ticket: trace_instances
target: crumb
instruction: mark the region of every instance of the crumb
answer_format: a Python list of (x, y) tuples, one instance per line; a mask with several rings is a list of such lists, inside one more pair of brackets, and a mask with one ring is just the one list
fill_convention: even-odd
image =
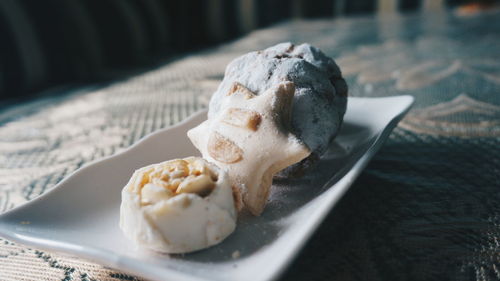
[(237, 250), (232, 253), (232, 258), (235, 259), (239, 258), (240, 256), (240, 251)]

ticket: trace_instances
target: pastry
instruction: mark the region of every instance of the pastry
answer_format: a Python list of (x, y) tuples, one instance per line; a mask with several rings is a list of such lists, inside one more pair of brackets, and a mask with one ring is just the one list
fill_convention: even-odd
[(263, 210), (268, 198), (273, 176), (278, 172), (287, 167), (302, 160), (310, 154), (310, 149), (290, 131), (290, 121), (295, 90), (294, 84), (290, 82), (281, 82), (257, 95), (239, 83), (233, 83), (225, 94), (225, 98), (221, 101), (220, 110), (212, 113), (208, 120), (187, 132), (188, 136), (197, 149), (202, 153), (203, 157), (226, 171), (233, 185), (238, 187), (242, 194), (245, 207), (254, 215), (259, 215)]
[(167, 253), (184, 253), (199, 250), (217, 244), (233, 232), (235, 228), (237, 215), (231, 186), (226, 173), (214, 165), (198, 157), (191, 157), (183, 159), (177, 159), (155, 164), (136, 170), (127, 184), (122, 191), (122, 201), (120, 209), (120, 226), (125, 236), (134, 241), (139, 245), (155, 251)]
[(251, 52), (235, 59), (227, 66), (223, 80), (210, 100), (208, 118), (219, 115), (221, 111), (226, 110), (224, 105), (228, 93), (235, 82), (240, 84), (256, 95), (260, 95), (266, 91), (285, 81), (293, 82), (295, 86), (291, 123), (292, 130), (297, 137), (309, 147), (312, 152), (310, 156), (299, 164), (288, 169), (288, 175), (297, 175), (304, 171), (305, 167), (314, 162), (325, 152), (330, 143), (338, 132), (341, 125), (346, 108), (347, 100), (347, 86), (336, 63), (330, 58), (325, 55), (318, 49), (308, 44), (295, 45), (290, 43), (282, 43), (261, 51)]
[(146, 248), (165, 253), (188, 253), (218, 244), (235, 230), (238, 212), (243, 204), (253, 215), (260, 215), (264, 209), (270, 193), (273, 177), (280, 172), (284, 175), (298, 175), (320, 158), (338, 132), (346, 109), (347, 97), (347, 87), (335, 62), (326, 56), (318, 49), (308, 44), (297, 45), (282, 43), (262, 51), (252, 52), (236, 59), (228, 65), (224, 79), (210, 101), (208, 119), (188, 132), (188, 137), (203, 156), (172, 160), (148, 166), (137, 170), (122, 191), (122, 203), (120, 209), (120, 226), (125, 236)]

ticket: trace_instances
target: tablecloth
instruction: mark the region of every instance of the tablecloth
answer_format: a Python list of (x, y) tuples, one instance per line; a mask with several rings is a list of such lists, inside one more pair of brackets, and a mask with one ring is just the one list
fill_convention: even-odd
[[(4, 212), (46, 192), (65, 177), (86, 163), (115, 153), (129, 146), (148, 133), (174, 124), (207, 105), (208, 99), (222, 78), (226, 63), (245, 52), (262, 49), (279, 42), (309, 42), (336, 59), (347, 79), (351, 96), (373, 97), (409, 94), (416, 98), (415, 106), (389, 137), (388, 141), (317, 231), (284, 274), (281, 280), (500, 280), (500, 13), (493, 11), (472, 15), (460, 15), (451, 11), (433, 15), (412, 14), (387, 17), (368, 16), (330, 20), (290, 21), (256, 31), (234, 42), (162, 63), (158, 67), (105, 85), (65, 88), (41, 94), (37, 99), (3, 109), (0, 115), (0, 211)], [(142, 279), (78, 258), (31, 248), (0, 238), (0, 280), (138, 280)]]

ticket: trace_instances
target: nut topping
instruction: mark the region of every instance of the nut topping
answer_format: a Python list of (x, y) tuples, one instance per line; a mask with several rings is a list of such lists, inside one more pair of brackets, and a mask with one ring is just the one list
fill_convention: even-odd
[(202, 174), (198, 176), (192, 175), (188, 176), (178, 187), (176, 193), (193, 193), (197, 194), (201, 196), (206, 196), (212, 191), (215, 186), (215, 184), (212, 180), (209, 175)]
[(226, 112), (222, 120), (222, 122), (230, 125), (255, 131), (257, 130), (261, 122), (262, 118), (260, 114), (252, 110), (243, 109), (239, 108), (229, 108)]
[(210, 136), (208, 140), (208, 146), (207, 144), (208, 152), (211, 157), (218, 161), (225, 163), (235, 163), (241, 161), (243, 158), (243, 150), (234, 143), (234, 142), (227, 138), (216, 132), (213, 132)]
[(250, 99), (256, 96), (253, 92), (248, 89), (241, 84), (237, 82), (234, 82), (231, 87), (228, 93), (227, 92), (227, 96), (229, 96), (238, 92), (238, 93), (242, 94), (245, 98), (246, 99)]
[(158, 166), (147, 171), (143, 174), (135, 189), (141, 194), (141, 203), (145, 205), (150, 204), (154, 204), (160, 201), (168, 199), (180, 193), (193, 193), (203, 197), (209, 195), (215, 187), (215, 183), (218, 179), (218, 175), (208, 167), (206, 163), (202, 160), (193, 158), (185, 160), (180, 159), (167, 162), (165, 165)]

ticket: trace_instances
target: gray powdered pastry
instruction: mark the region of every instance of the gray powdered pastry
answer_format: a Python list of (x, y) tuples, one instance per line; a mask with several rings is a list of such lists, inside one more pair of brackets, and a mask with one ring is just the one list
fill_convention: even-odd
[(209, 118), (215, 115), (222, 109), (221, 105), (234, 82), (238, 82), (254, 93), (258, 95), (275, 86), (288, 80), (295, 84), (295, 93), (292, 111), (292, 130), (297, 137), (307, 145), (312, 152), (310, 156), (282, 172), (281, 176), (299, 176), (310, 166), (315, 163), (325, 151), (339, 130), (345, 113), (347, 102), (347, 86), (336, 63), (317, 48), (307, 44), (295, 45), (291, 43), (281, 43), (261, 51), (251, 52), (235, 59), (227, 66), (224, 78), (211, 99), (208, 114)]

